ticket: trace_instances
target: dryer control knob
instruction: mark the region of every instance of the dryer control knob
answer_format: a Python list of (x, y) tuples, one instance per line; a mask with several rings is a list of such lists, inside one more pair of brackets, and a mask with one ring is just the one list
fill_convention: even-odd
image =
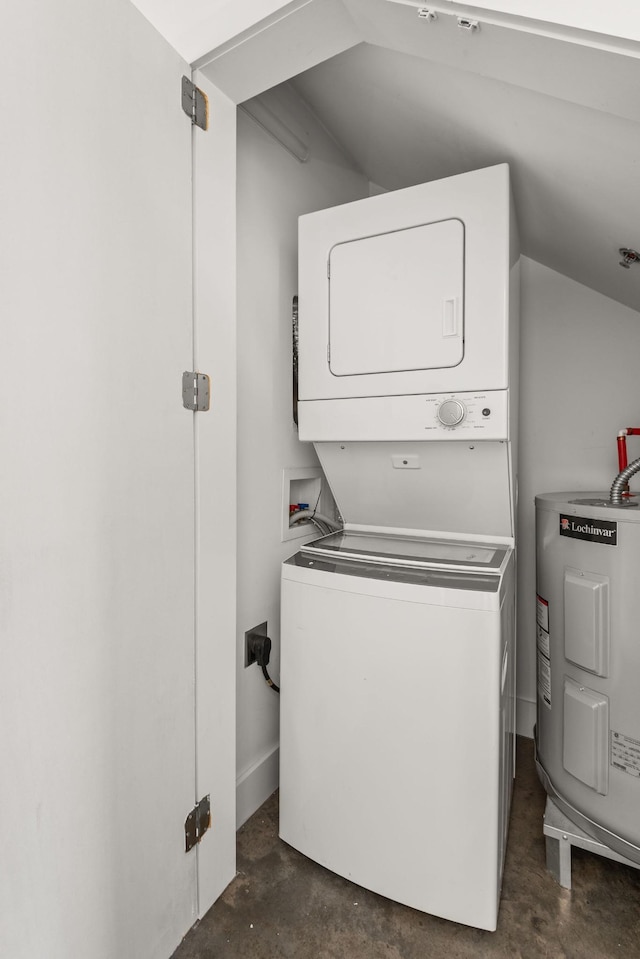
[(450, 427), (454, 427), (460, 424), (465, 417), (466, 413), (466, 409), (464, 405), (461, 401), (454, 399), (450, 399), (442, 402), (437, 411), (437, 415), (440, 422), (445, 426)]

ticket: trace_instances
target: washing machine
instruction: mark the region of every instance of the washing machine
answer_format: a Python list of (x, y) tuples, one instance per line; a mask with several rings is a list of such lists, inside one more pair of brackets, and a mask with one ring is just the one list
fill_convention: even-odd
[(387, 897), (432, 914), (485, 929), (496, 929), (514, 767), (515, 563), (518, 283), (518, 244), (506, 164), (304, 215), (299, 226), (299, 438), (313, 442), (345, 528), (306, 547), (284, 564), (282, 572), (281, 660), (280, 836), (292, 846), (333, 871)]
[(484, 929), (496, 928), (513, 774), (514, 632), (513, 551), (510, 547), (343, 531), (306, 547), (284, 565), (282, 580), (282, 660), (280, 836), (320, 864), (366, 888), (417, 909)]

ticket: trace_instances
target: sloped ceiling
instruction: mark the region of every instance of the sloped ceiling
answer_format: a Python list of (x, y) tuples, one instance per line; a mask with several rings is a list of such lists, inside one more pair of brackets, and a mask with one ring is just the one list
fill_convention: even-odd
[[(475, 6), (452, 0), (434, 0), (435, 21), (418, 17), (419, 0), (213, 0), (133, 0), (160, 29), (188, 34), (190, 50), (203, 50), (205, 41), (220, 45), (197, 62), (207, 77), (237, 102), (287, 79), (371, 180), (384, 188), (394, 189), (507, 160), (511, 166), (523, 253), (640, 312), (640, 265), (620, 268), (619, 246), (640, 250), (640, 31), (637, 2), (620, 0), (606, 4), (572, 4), (570, 0), (478, 0)], [(480, 29), (470, 32), (458, 27), (456, 14), (477, 17)], [(300, 69), (313, 63), (318, 65), (294, 78)], [(546, 11), (556, 23), (542, 21)]]
[(461, 31), (451, 16), (427, 25), (415, 18), (416, 11), (389, 4), (388, 20), (364, 18), (365, 4), (351, 3), (366, 41), (292, 79), (291, 84), (370, 179), (385, 189), (395, 189), (505, 161), (510, 162), (523, 254), (634, 309), (640, 311), (640, 263), (626, 270), (619, 265), (619, 247), (640, 247), (640, 59), (486, 25), (473, 35)]

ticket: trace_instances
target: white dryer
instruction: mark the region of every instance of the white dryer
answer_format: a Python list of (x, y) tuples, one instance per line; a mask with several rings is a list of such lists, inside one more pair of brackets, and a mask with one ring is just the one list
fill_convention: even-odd
[(519, 261), (518, 239), (510, 191), (508, 166), (504, 164), (331, 208), (299, 218), (299, 439), (313, 441), (424, 440), (504, 437), (507, 416), (515, 423), (518, 339)]
[(346, 526), (342, 532), (313, 543), (284, 564), (282, 577), (280, 837), (326, 867), (374, 891), (427, 912), (487, 929), (496, 927), (513, 773), (514, 739), (514, 578), (515, 450), (518, 293), (518, 245), (506, 164), (311, 214), (300, 219), (299, 334), (299, 438), (313, 442)]

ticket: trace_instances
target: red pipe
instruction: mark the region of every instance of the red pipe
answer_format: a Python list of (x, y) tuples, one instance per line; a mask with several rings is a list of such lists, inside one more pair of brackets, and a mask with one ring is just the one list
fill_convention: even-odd
[[(621, 472), (628, 466), (628, 461), (626, 439), (626, 435), (640, 435), (640, 428), (626, 428), (619, 431), (617, 438), (618, 457), (619, 465), (619, 472)], [(628, 484), (626, 490), (622, 495), (629, 496)]]
[(628, 463), (626, 440), (626, 434), (619, 434), (617, 438), (619, 472), (621, 472), (627, 467)]

